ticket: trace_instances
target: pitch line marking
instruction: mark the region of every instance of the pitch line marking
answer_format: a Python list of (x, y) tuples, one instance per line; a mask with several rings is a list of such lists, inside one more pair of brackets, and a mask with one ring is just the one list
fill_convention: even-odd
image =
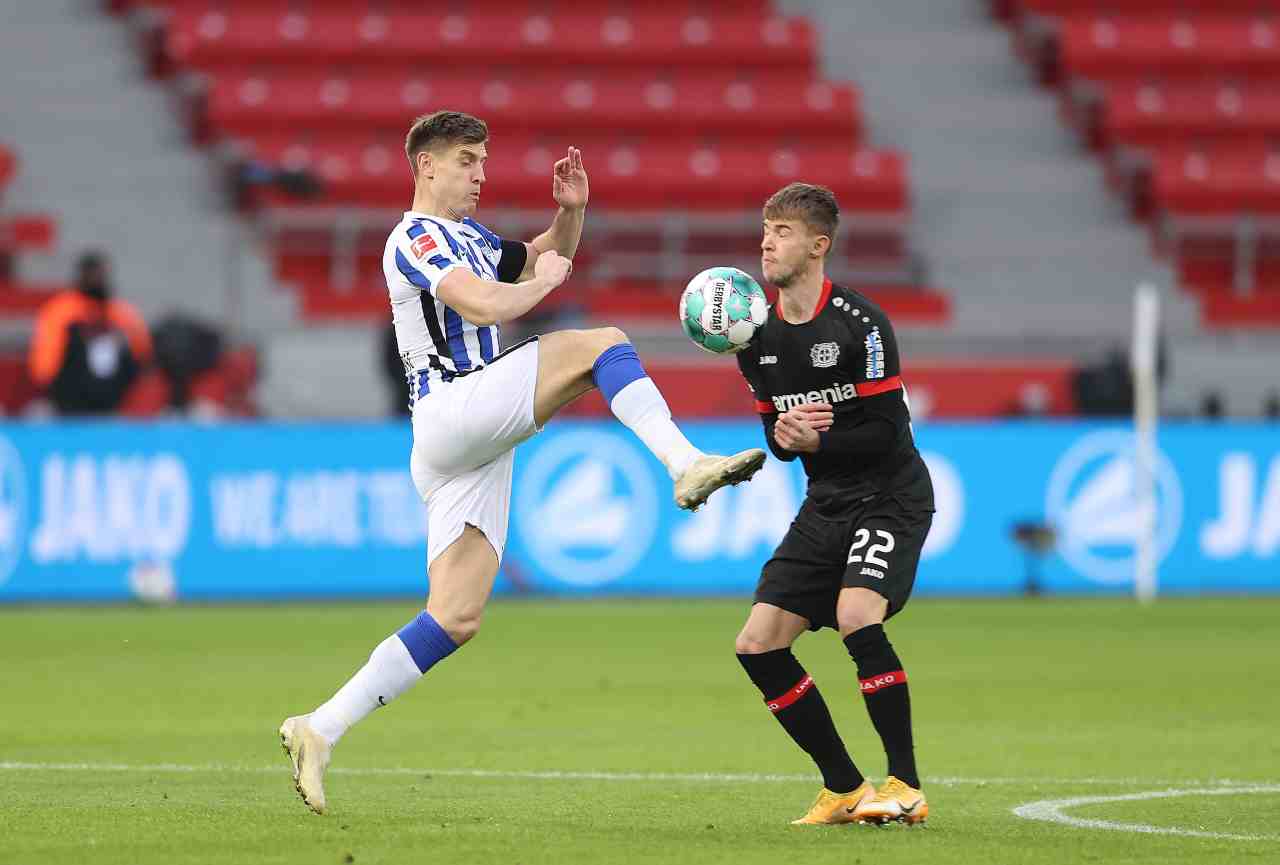
[(1021, 818), (1048, 822), (1079, 828), (1226, 840), (1255, 841), (1280, 841), (1280, 836), (1216, 832), (1076, 817), (1066, 814), (1065, 809), (1089, 805), (1133, 801), (1141, 801), (1190, 796), (1236, 795), (1280, 793), (1280, 785), (1254, 785), (1250, 786), (1170, 789), (1118, 795), (1081, 797), (1033, 802), (1015, 807), (1011, 813)]
[[(435, 775), (447, 777), (535, 780), (594, 780), (628, 782), (813, 782), (820, 779), (815, 775), (799, 774), (729, 773), (689, 773), (534, 770), (498, 770), (424, 767), (340, 767), (329, 768), (331, 774), (359, 776), (400, 776)], [(173, 763), (145, 764), (0, 761), (0, 771), (67, 772), (178, 773), (227, 773), (272, 774), (289, 771), (287, 766), (255, 766), (231, 764), (181, 764)], [(940, 786), (1108, 784), (1112, 785), (1185, 784), (1211, 785), (1216, 792), (1247, 792), (1256, 788), (1259, 782), (1225, 779), (1179, 779), (1072, 777), (973, 777), (939, 776), (925, 778), (926, 784)]]

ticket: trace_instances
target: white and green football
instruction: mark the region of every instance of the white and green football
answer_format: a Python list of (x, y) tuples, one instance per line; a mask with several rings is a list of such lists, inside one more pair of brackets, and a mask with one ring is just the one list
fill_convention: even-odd
[(701, 348), (717, 354), (733, 354), (745, 348), (758, 328), (765, 324), (768, 314), (768, 305), (764, 291), (750, 275), (736, 268), (723, 266), (706, 269), (692, 278), (683, 292), (679, 306), (679, 318), (685, 333)]

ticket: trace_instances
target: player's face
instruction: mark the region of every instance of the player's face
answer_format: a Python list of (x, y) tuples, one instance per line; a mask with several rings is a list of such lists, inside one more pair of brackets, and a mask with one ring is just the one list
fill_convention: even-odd
[(804, 221), (787, 219), (765, 219), (763, 223), (763, 237), (761, 245), (761, 259), (763, 275), (768, 282), (780, 288), (785, 288), (810, 267), (814, 257), (816, 239)]
[(432, 196), (436, 203), (460, 218), (474, 214), (477, 209), (482, 185), (485, 181), (484, 164), (488, 157), (486, 144), (464, 144), (450, 147), (432, 155), (430, 181)]

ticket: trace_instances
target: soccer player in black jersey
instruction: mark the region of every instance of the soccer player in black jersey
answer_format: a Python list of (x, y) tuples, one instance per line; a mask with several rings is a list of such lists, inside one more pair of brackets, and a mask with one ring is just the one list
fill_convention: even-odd
[[(838, 209), (834, 194), (822, 187), (794, 182), (773, 195), (764, 206), (762, 262), (763, 276), (780, 290), (767, 322), (737, 358), (761, 416), (769, 449), (781, 461), (801, 459), (809, 480), (806, 499), (779, 547), (763, 568), (750, 613), (736, 641), (737, 658), (784, 729), (819, 767), (825, 787), (799, 824), (923, 822), (928, 812), (914, 758), (907, 676), (882, 624), (906, 605), (935, 506), (930, 475), (915, 446), (894, 331), (885, 313), (864, 296), (824, 278), (824, 260), (837, 232)], [(816, 685), (792, 653), (791, 645), (803, 632), (835, 627), (856, 666), (865, 705), (887, 753), (889, 778), (879, 792), (866, 780), (849, 756)]]

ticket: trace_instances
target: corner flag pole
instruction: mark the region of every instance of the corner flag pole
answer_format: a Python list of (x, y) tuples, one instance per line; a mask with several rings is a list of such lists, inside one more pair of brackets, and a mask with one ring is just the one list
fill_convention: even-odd
[(1158, 585), (1157, 562), (1156, 436), (1159, 411), (1156, 369), (1159, 299), (1155, 285), (1143, 282), (1135, 290), (1133, 339), (1131, 361), (1134, 389), (1135, 464), (1135, 504), (1138, 516), (1138, 529), (1135, 547), (1135, 594), (1140, 603), (1149, 604), (1155, 600)]

